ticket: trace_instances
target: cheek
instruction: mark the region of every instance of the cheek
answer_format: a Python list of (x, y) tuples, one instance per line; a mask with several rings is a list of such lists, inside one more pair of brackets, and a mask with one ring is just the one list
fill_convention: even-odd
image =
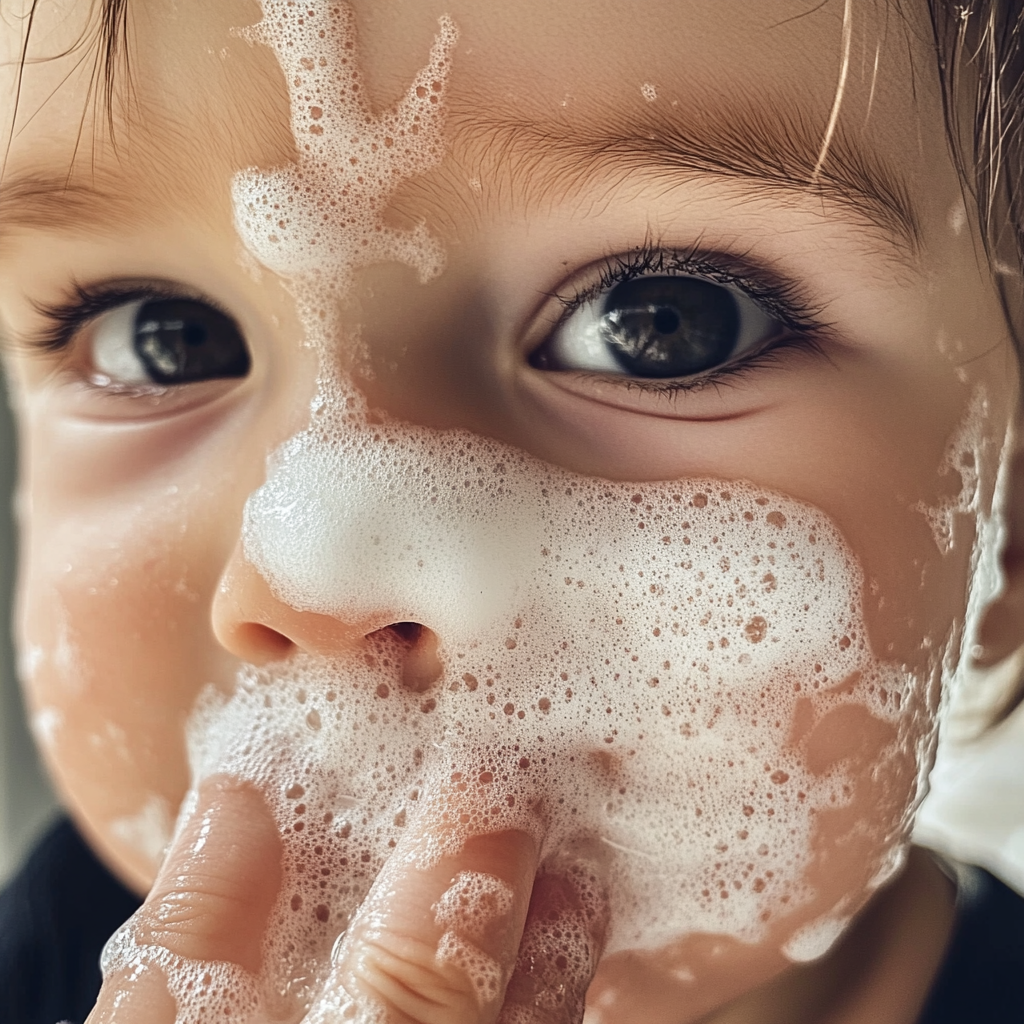
[(1005, 438), (994, 422), (986, 425), (976, 418), (977, 402), (969, 407), (962, 423), (931, 458), (901, 459), (897, 451), (872, 465), (862, 465), (853, 485), (844, 487), (843, 479), (833, 481), (822, 505), (837, 507), (836, 520), (858, 556), (864, 575), (864, 613), (873, 645), (878, 655), (924, 672), (940, 653), (938, 645), (960, 640), (979, 531), (990, 520), (992, 495)]
[(189, 780), (183, 733), (188, 712), (203, 685), (230, 680), (233, 668), (213, 638), (209, 622), (209, 601), (226, 554), (203, 527), (203, 511), (165, 497), (133, 509), (131, 515), (112, 509), (102, 511), (80, 506), (60, 523), (37, 524), (24, 549), (18, 617), (23, 680), (27, 689), (35, 732), (69, 802), (138, 885), (146, 886), (151, 879)]

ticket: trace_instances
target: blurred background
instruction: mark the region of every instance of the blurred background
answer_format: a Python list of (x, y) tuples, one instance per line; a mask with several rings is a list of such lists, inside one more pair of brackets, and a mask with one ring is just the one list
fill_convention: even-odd
[[(918, 815), (917, 840), (959, 859), (986, 867), (1024, 894), (1024, 706), (999, 727), (979, 732), (978, 724), (985, 716), (984, 692), (979, 700), (967, 700), (953, 709), (952, 727), (943, 739), (932, 778), (932, 791)], [(16, 542), (11, 513), (11, 498), (16, 472), (13, 426), (5, 396), (0, 395), (0, 886), (6, 880), (36, 838), (59, 811), (51, 789), (41, 768), (25, 722), (24, 708), (16, 681), (15, 662), (8, 625), (11, 619), (11, 585), (16, 562)], [(999, 679), (983, 683), (990, 690), (1002, 685)], [(983, 689), (969, 683), (964, 694)], [(1023, 660), (1010, 670), (1024, 670)]]
[(16, 462), (11, 415), (0, 378), (0, 885), (17, 865), (25, 851), (57, 812), (56, 801), (42, 771), (25, 722), (24, 710), (16, 678), (14, 657), (9, 626), (11, 619), (11, 588), (16, 562), (16, 541), (11, 512), (11, 497), (16, 474)]

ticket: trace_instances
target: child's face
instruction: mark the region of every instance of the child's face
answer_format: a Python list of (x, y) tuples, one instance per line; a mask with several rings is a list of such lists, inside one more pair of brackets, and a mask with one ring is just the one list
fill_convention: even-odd
[[(842, 762), (858, 811), (820, 824), (815, 849), (831, 851), (827, 868), (808, 854), (807, 878), (821, 891), (805, 921), (842, 903), (855, 910), (870, 889), (863, 867), (887, 844), (916, 794), (918, 757), (926, 759), (941, 663), (960, 649), (976, 516), (987, 509), (1016, 386), (1016, 361), (950, 158), (926, 25), (858, 5), (844, 64), (840, 4), (659, 2), (628, 6), (581, 0), (496, 5), (483, 1), (354, 3), (364, 85), (374, 110), (396, 102), (425, 61), (441, 14), (449, 14), (460, 32), (446, 89), (446, 148), (439, 164), (399, 182), (385, 216), (399, 230), (422, 224), (447, 262), (426, 284), (399, 261), (357, 267), (333, 336), (313, 347), (287, 281), (257, 264), (236, 233), (231, 184), (239, 171), (294, 162), (287, 85), (271, 50), (231, 31), (260, 19), (255, 2), (191, 2), (134, 7), (132, 86), (114, 106), (115, 148), (100, 110), (87, 105), (78, 52), (26, 67), (0, 204), (3, 321), (14, 339), (54, 333), (41, 309), (65, 303), (76, 287), (123, 285), (121, 303), (168, 295), (218, 305), (238, 323), (251, 355), (248, 373), (230, 327), (215, 326), (224, 376), (158, 388), (116, 386), (139, 372), (115, 313), (103, 311), (62, 347), (13, 348), (9, 359), (22, 433), (21, 665), (38, 737), (68, 802), (108, 860), (141, 890), (151, 883), (189, 777), (183, 730), (197, 696), (210, 682), (229, 692), (239, 665), (303, 650), (316, 656), (349, 656), (370, 632), (413, 616), (406, 604), (368, 597), (358, 615), (293, 610), (247, 561), (241, 530), (246, 499), (265, 481), (268, 454), (307, 425), (320, 356), (364, 395), (374, 418), (485, 435), (571, 473), (620, 481), (738, 481), (815, 506), (838, 530), (860, 568), (868, 655), (922, 681), (898, 720), (882, 721), (865, 694), (814, 741), (819, 748), (857, 736)], [(747, 341), (693, 364), (697, 377), (727, 362), (737, 371), (696, 389), (673, 389), (652, 362), (611, 355), (582, 330), (586, 303), (556, 330), (567, 300), (582, 294), (593, 308), (644, 261), (678, 303), (673, 266), (708, 283), (696, 303), (752, 292), (737, 303)], [(81, 29), (73, 9), (40, 9), (31, 53), (61, 53)], [(415, 606), (416, 618), (438, 632), (451, 604), (480, 598), (455, 592)], [(429, 642), (411, 646), (409, 676), (433, 681)], [(842, 103), (826, 160), (816, 167), (842, 68)], [(799, 756), (810, 725), (786, 721), (778, 734)], [(776, 627), (790, 641), (804, 628), (797, 613)], [(700, 653), (678, 638), (671, 655), (683, 661)], [(976, 463), (950, 468), (949, 445)], [(16, 31), (4, 24), (6, 49), (17, 52)], [(897, 731), (905, 758), (886, 754)]]

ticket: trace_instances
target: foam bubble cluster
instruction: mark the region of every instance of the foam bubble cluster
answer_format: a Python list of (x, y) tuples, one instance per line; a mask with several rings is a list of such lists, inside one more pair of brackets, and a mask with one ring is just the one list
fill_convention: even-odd
[(435, 922), (449, 930), (457, 929), (475, 941), (480, 941), (495, 920), (508, 914), (512, 907), (513, 892), (510, 886), (495, 876), (486, 873), (463, 871), (458, 874), (452, 884), (435, 906)]
[(471, 979), (478, 1004), (482, 1006), (494, 1001), (503, 994), (506, 977), (504, 968), (475, 944), (484, 940), (489, 927), (511, 911), (514, 895), (510, 886), (496, 877), (486, 873), (465, 871), (459, 873), (435, 906), (435, 923), (445, 928), (436, 953), (439, 962), (452, 965)]
[[(435, 858), (456, 853), (467, 836), (517, 827), (537, 836), (545, 871), (582, 843), (601, 850), (607, 890), (590, 885), (608, 920), (606, 950), (655, 949), (685, 934), (705, 931), (757, 942), (776, 918), (810, 898), (805, 881), (816, 815), (849, 802), (854, 785), (844, 762), (811, 764), (793, 734), (851, 703), (894, 725), (892, 748), (879, 757), (878, 771), (907, 749), (901, 730), (921, 682), (870, 653), (859, 602), (861, 577), (837, 530), (815, 508), (738, 483), (628, 485), (586, 480), (535, 463), (492, 442), (394, 427), (381, 440), (422, 470), (420, 486), (394, 486), (370, 447), (304, 437), (248, 507), (246, 534), (269, 580), (304, 606), (350, 618), (405, 593), (395, 617), (429, 623), (442, 639), (443, 675), (425, 691), (402, 683), (409, 642), (394, 631), (379, 631), (358, 651), (332, 660), (307, 656), (243, 672), (230, 698), (210, 689), (194, 715), (190, 751), (197, 780), (222, 772), (253, 781), (266, 795), (284, 836), (283, 888), (266, 943), (274, 988), (308, 1004), (322, 981), (327, 952), (352, 919), (405, 830), (430, 826)], [(502, 522), (515, 532), (518, 561), (489, 558), (502, 583), (500, 601), (484, 602), (460, 577), (466, 522), (496, 538)], [(380, 530), (376, 573), (352, 579), (346, 551), (366, 539), (338, 527), (358, 504), (368, 526), (396, 500), (406, 509), (400, 535)], [(561, 920), (553, 936), (534, 935), (538, 949), (556, 944), (564, 961), (591, 970), (586, 920), (574, 931)], [(487, 979), (467, 958), (473, 930), (466, 924), (444, 949)], [(292, 568), (304, 562), (294, 545), (321, 557), (308, 592)], [(293, 498), (290, 520), (281, 512), (280, 472), (293, 472), (302, 455), (308, 462), (286, 488)], [(879, 864), (905, 837), (895, 821), (880, 842)], [(430, 539), (451, 534), (464, 540), (437, 553)], [(437, 465), (459, 465), (463, 473), (445, 479)], [(811, 936), (803, 936), (792, 952), (804, 956)], [(475, 900), (498, 898), (480, 884)]]
[(172, 953), (163, 947), (138, 942), (133, 919), (129, 919), (108, 941), (103, 951), (100, 965), (105, 977), (115, 971), (127, 971), (132, 982), (137, 982), (141, 976), (155, 969), (161, 972), (177, 1007), (176, 1024), (198, 1024), (205, 1021), (252, 1021), (267, 1003), (256, 979), (238, 965), (222, 962), (197, 962)]
[[(456, 853), (468, 836), (517, 828), (538, 838), (542, 879), (557, 876), (572, 888), (557, 927), (537, 921), (522, 946), (538, 965), (588, 979), (594, 968), (594, 922), (607, 932), (605, 951), (658, 948), (683, 935), (705, 931), (758, 942), (777, 919), (811, 898), (805, 878), (817, 814), (849, 803), (853, 786), (846, 762), (809, 760), (798, 740), (835, 709), (853, 703), (893, 726), (891, 747), (878, 758), (906, 756), (905, 710), (931, 683), (874, 657), (864, 628), (859, 567), (833, 524), (815, 507), (739, 482), (618, 483), (582, 477), (475, 434), (368, 421), (359, 393), (332, 368), (338, 321), (330, 313), (358, 265), (387, 259), (407, 262), (425, 279), (441, 269), (444, 253), (423, 229), (401, 233), (383, 225), (383, 211), (399, 182), (436, 164), (443, 151), (443, 97), (455, 30), (446, 18), (427, 64), (395, 110), (375, 116), (363, 100), (348, 7), (329, 3), (263, 0), (265, 19), (252, 35), (275, 49), (289, 85), (298, 161), (283, 170), (240, 174), (234, 186), (238, 231), (256, 258), (293, 282), (309, 340), (324, 356), (310, 426), (281, 447), (245, 509), (244, 552), (284, 603), (367, 628), (365, 646), (328, 659), (302, 655), (265, 668), (244, 668), (232, 695), (205, 692), (191, 723), (190, 751), (196, 783), (221, 771), (254, 782), (265, 794), (283, 835), (283, 887), (266, 940), (268, 974), (260, 999), (308, 1006), (323, 983), (330, 953), (406, 830), (430, 825), (435, 858)], [(474, 955), (474, 919), (500, 910), (505, 894), (478, 879), (458, 880), (435, 910), (447, 936), (437, 954), (479, 975), (482, 1000), (499, 977)], [(439, 637), (442, 672), (426, 689), (404, 684), (409, 639), (383, 626), (398, 622), (422, 623)], [(905, 838), (902, 819), (879, 839), (879, 868)], [(177, 987), (210, 973), (205, 965), (175, 965)], [(140, 955), (126, 938), (111, 964)], [(801, 955), (822, 937), (817, 932), (796, 942)], [(578, 848), (601, 852), (589, 862), (569, 854)], [(538, 994), (559, 988), (537, 977)]]

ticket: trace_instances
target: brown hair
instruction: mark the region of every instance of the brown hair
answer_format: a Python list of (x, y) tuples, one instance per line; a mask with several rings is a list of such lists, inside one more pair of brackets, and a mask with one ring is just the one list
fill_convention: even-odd
[(931, 12), (951, 150), (966, 191), (973, 200), (988, 257), (998, 284), (1007, 319), (1019, 352), (1024, 352), (1024, 119), (1024, 0), (976, 0), (969, 2), (930, 0)]
[[(90, 19), (90, 29), (67, 52), (91, 48), (93, 55), (93, 64), (89, 87), (89, 101), (101, 103), (105, 111), (105, 118), (112, 141), (114, 136), (114, 101), (118, 81), (130, 91), (131, 85), (128, 38), (129, 9), (127, 0), (100, 0), (99, 19)], [(14, 107), (16, 119), (20, 98), (23, 78), (35, 19), (41, 0), (33, 0), (23, 18), (25, 26), (22, 38), (19, 67), (15, 86)], [(0, 157), (0, 179), (6, 167), (7, 156), (15, 131), (14, 121)]]

